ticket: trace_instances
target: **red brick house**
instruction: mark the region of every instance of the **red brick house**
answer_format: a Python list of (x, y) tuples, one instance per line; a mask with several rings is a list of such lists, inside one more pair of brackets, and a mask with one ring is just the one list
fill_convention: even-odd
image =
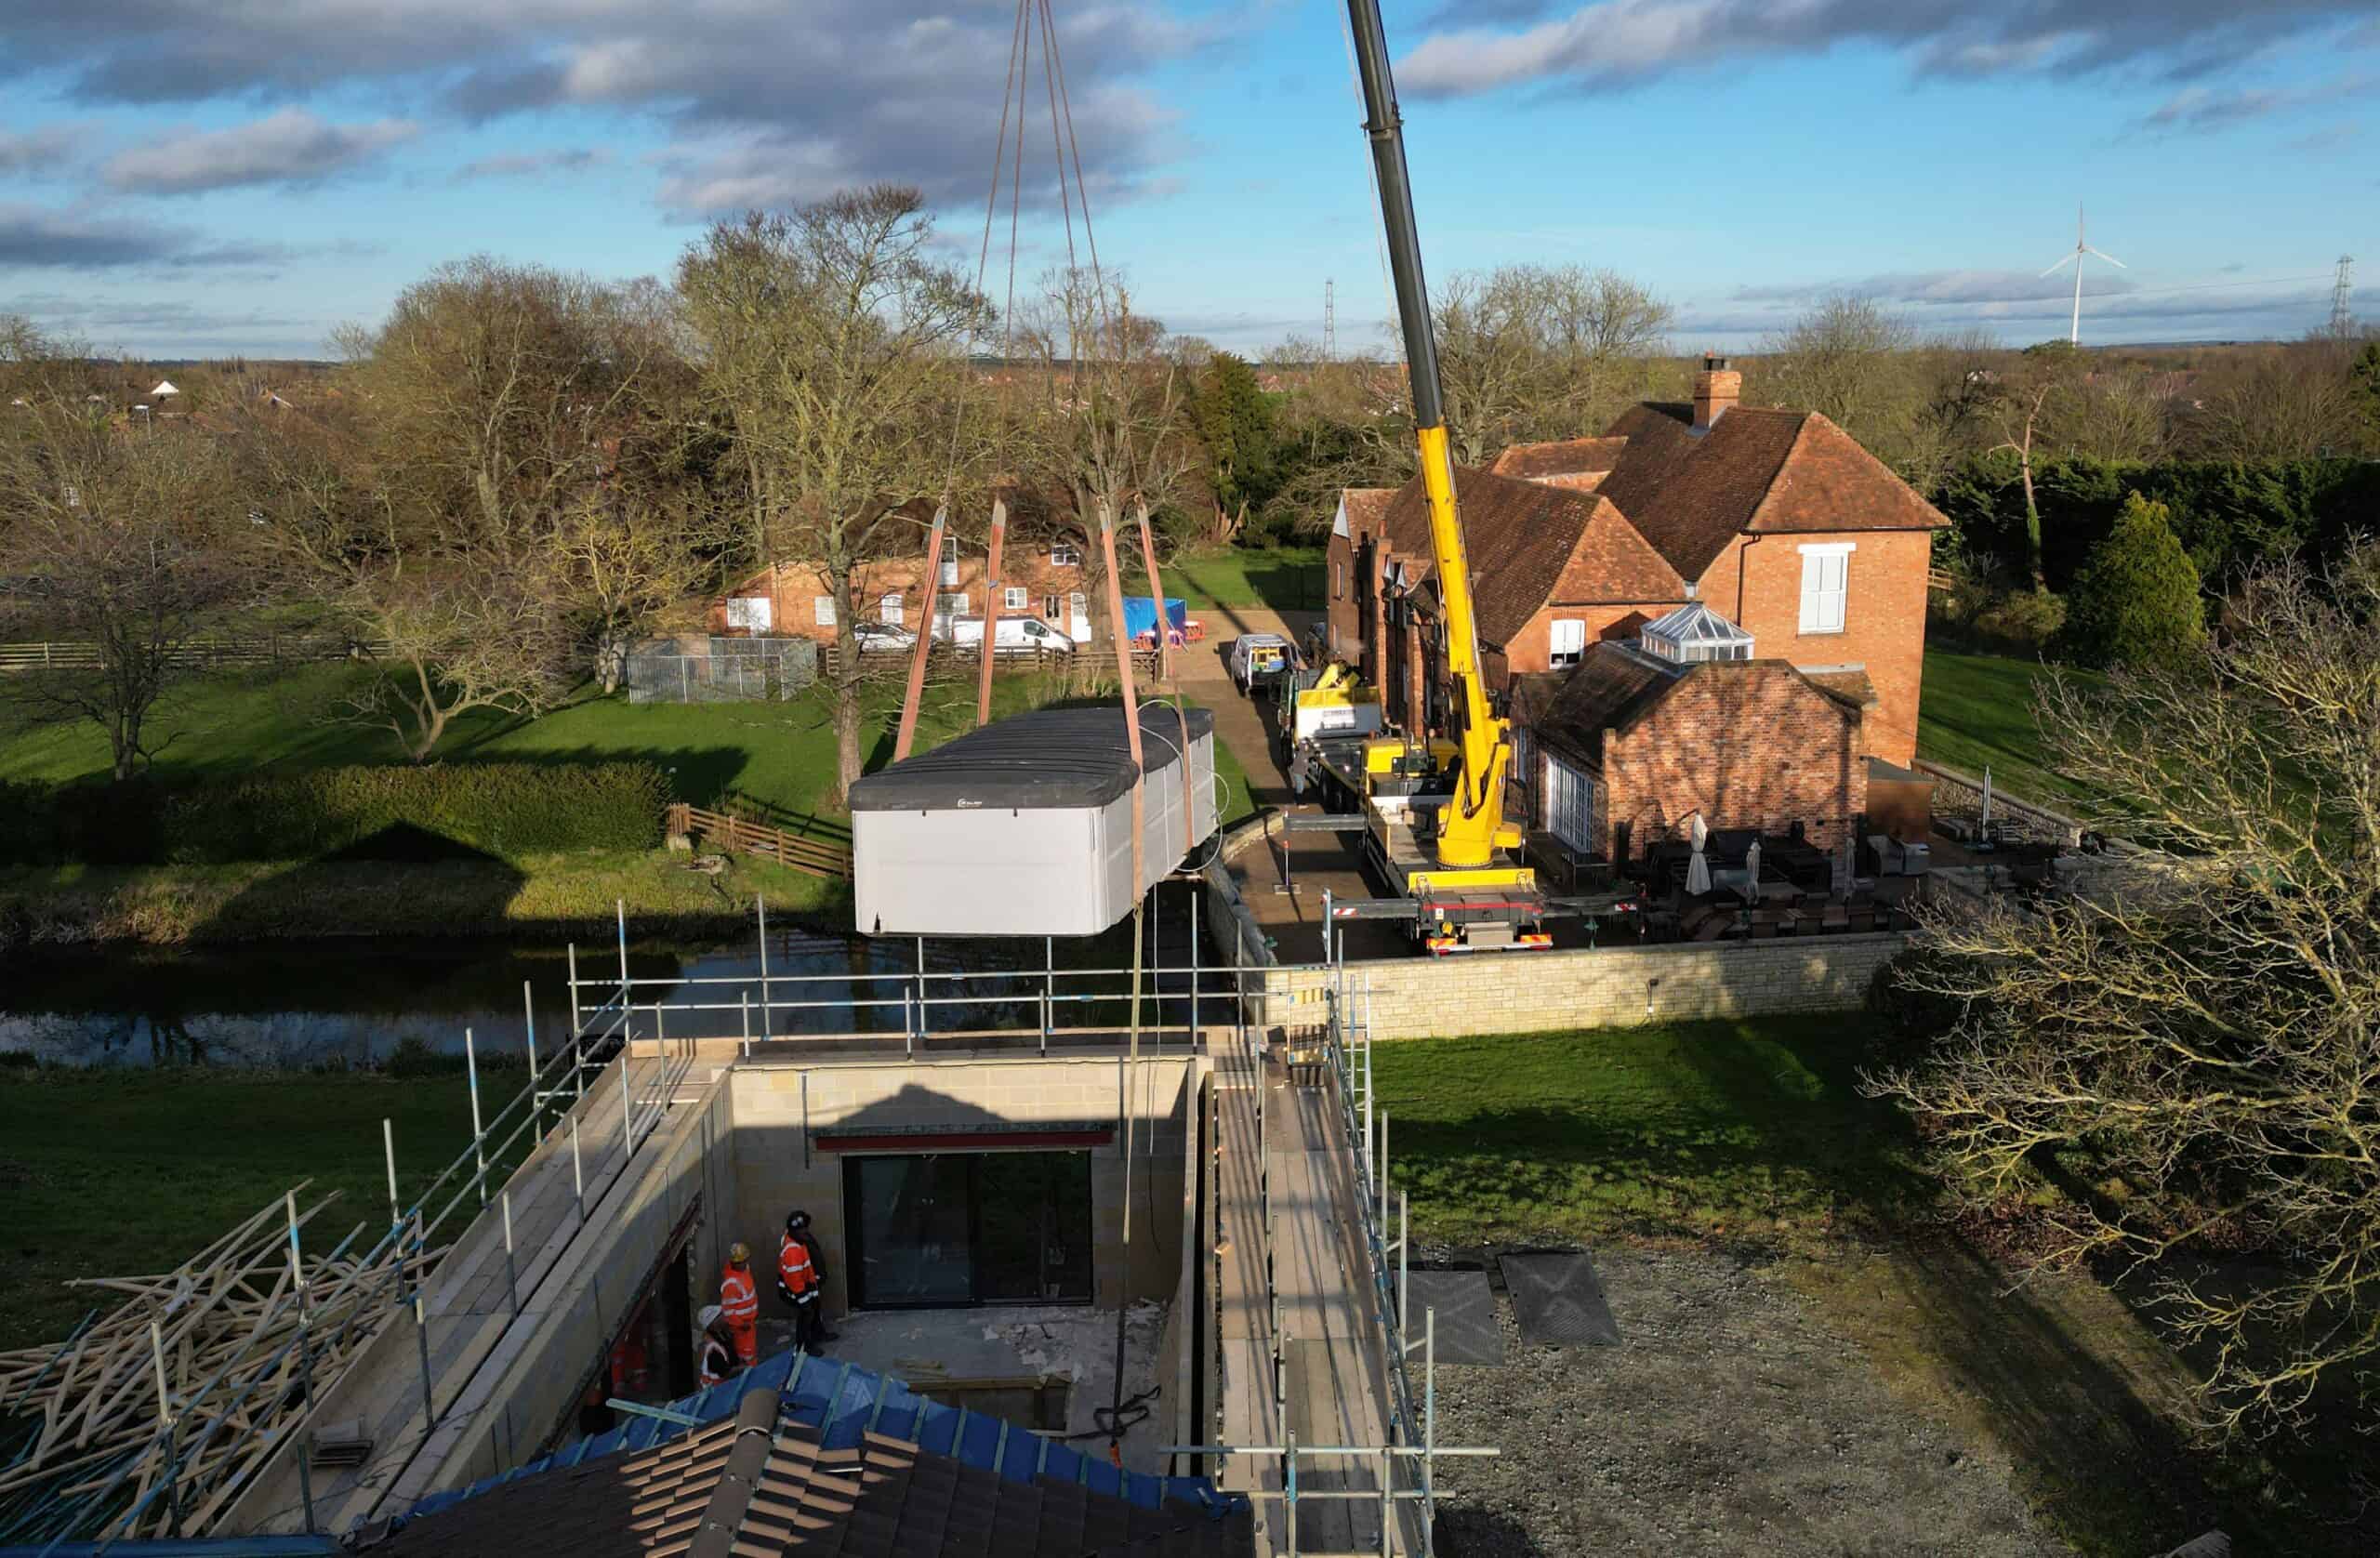
[(1712, 829), (1753, 828), (1774, 835), (1800, 826), (1811, 843), (1847, 863), (1857, 818), (1866, 810), (1869, 768), (1862, 728), (1875, 698), (1860, 673), (1808, 673), (1779, 658), (1752, 658), (1752, 638), (1698, 603), (1646, 625), (1637, 642), (1597, 642), (1576, 668), (1519, 678), (1513, 690), (1522, 793), (1529, 826), (1572, 855), (1632, 861), (1646, 843), (1673, 836), (1698, 812)]
[[(1577, 666), (1592, 642), (1633, 637), (1644, 623), (1689, 601), (1705, 602), (1752, 635), (1759, 654), (1818, 674), (1863, 674), (1876, 699), (1863, 724), (1863, 754), (1903, 764), (1914, 755), (1931, 533), (1948, 523), (1937, 510), (1820, 414), (1739, 407), (1740, 376), (1714, 357), (1697, 377), (1692, 403), (1643, 403), (1619, 417), (1606, 436), (1506, 449), (1490, 469), (1456, 473), (1479, 605), (1483, 659), (1499, 680)], [(1385, 689), (1393, 710), (1428, 707), (1435, 611), (1424, 502), (1417, 477), (1383, 501), (1368, 489), (1349, 492), (1329, 544), (1329, 643)]]
[[(863, 562), (854, 585), (862, 620), (914, 630), (928, 618), (979, 615), (985, 612), (988, 552), (980, 541), (953, 547), (946, 538), (936, 582), (929, 589), (923, 550)], [(1003, 548), (1000, 612), (1004, 617), (1037, 616), (1080, 642), (1090, 640), (1095, 616), (1079, 542), (1058, 539), (1025, 539), (1012, 533)], [(792, 633), (832, 644), (837, 635), (834, 598), (820, 570), (812, 565), (784, 562), (752, 574), (714, 601), (709, 614), (711, 631)]]
[[(1740, 376), (1712, 357), (1697, 376), (1691, 403), (1644, 403), (1620, 416), (1604, 436), (1510, 447), (1487, 469), (1455, 473), (1474, 581), (1483, 661), (1493, 683), (1514, 696), (1515, 725), (1535, 746), (1515, 767), (1531, 825), (1561, 833), (1570, 849), (1622, 860), (1698, 811), (1712, 826), (1782, 827), (1794, 821), (1832, 848), (1865, 804), (1868, 759), (1905, 765), (1914, 756), (1932, 533), (1948, 522), (1823, 415), (1739, 406)], [(1328, 645), (1382, 689), (1392, 719), (1417, 732), (1443, 726), (1436, 601), (1423, 495), (1418, 478), (1393, 492), (1355, 489), (1344, 495), (1329, 544)], [(1687, 619), (1722, 647), (1675, 659), (1647, 624)]]

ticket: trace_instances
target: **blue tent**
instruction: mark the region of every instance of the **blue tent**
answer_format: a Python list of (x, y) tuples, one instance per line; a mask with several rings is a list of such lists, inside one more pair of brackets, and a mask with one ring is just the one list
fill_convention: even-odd
[[(1144, 595), (1126, 595), (1123, 599), (1123, 613), (1127, 637), (1135, 640), (1154, 631), (1156, 616), (1152, 596)], [(1170, 628), (1175, 632), (1184, 631), (1187, 620), (1185, 601), (1169, 597), (1164, 603)]]

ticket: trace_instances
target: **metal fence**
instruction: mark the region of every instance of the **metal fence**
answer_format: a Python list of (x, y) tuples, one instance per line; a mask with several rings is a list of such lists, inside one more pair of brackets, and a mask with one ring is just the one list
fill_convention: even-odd
[(679, 640), (659, 640), (631, 649), (627, 656), (625, 680), (630, 703), (700, 703), (728, 701), (780, 701), (794, 697), (816, 681), (819, 665), (818, 646), (805, 638), (713, 637), (698, 652)]

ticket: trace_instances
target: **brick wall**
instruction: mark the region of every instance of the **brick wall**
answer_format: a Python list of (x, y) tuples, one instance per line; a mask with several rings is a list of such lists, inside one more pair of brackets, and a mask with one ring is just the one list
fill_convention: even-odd
[[(1863, 752), (1905, 766), (1914, 756), (1925, 629), (1926, 574), (1930, 559), (1930, 534), (1920, 532), (1869, 531), (1835, 534), (1774, 533), (1734, 540), (1702, 576), (1699, 599), (1755, 636), (1754, 654), (1804, 666), (1862, 665), (1879, 698), (1866, 719)], [(1802, 545), (1850, 542), (1844, 628), (1840, 633), (1805, 634), (1800, 630), (1803, 566)]]
[(1693, 670), (1633, 729), (1606, 734), (1603, 769), (1605, 822), (1614, 860), (1640, 858), (1646, 842), (1672, 836), (1677, 825), (1698, 810), (1713, 828), (1753, 827), (1782, 834), (1791, 823), (1803, 823), (1814, 843), (1831, 852), (1842, 847), (1848, 820), (1865, 810), (1867, 772), (1861, 758), (1858, 718), (1780, 663), (1765, 661), (1707, 664)]
[[(1725, 944), (1698, 944), (1353, 963), (1345, 970), (1350, 988), (1368, 987), (1373, 1036), (1387, 1039), (1554, 1031), (1710, 1018), (1849, 1010), (1860, 1006), (1875, 971), (1908, 942), (1897, 932)], [(1276, 970), (1263, 976), (1276, 1013), (1330, 982), (1326, 970)]]

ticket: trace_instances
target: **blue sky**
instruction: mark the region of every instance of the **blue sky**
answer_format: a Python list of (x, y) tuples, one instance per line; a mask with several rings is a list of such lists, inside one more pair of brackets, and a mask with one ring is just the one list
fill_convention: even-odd
[[(2088, 203), (2091, 243), (2128, 263), (2088, 272), (2086, 341), (2294, 337), (2326, 318), (2336, 257), (2365, 255), (2366, 297), (2380, 297), (2380, 31), (2369, 0), (1392, 0), (1387, 10), (1431, 273), (1523, 260), (1617, 268), (1675, 305), (1677, 348), (1750, 348), (1830, 289), (1877, 295), (1930, 331), (1984, 327), (2015, 343), (2064, 333), (2066, 284), (2036, 273), (2072, 245), (2076, 203)], [(0, 1), (0, 311), (23, 312), (103, 350), (155, 355), (323, 355), (336, 325), (377, 321), (397, 291), (442, 261), (481, 252), (615, 277), (665, 273), (707, 218), (878, 178), (919, 184), (939, 205), (954, 257), (976, 256), (1015, 0), (114, 0), (103, 7)], [(1143, 310), (1242, 351), (1320, 331), (1323, 283), (1336, 278), (1342, 346), (1378, 346), (1386, 292), (1341, 9), (1328, 0), (1054, 1), (1103, 261), (1126, 271)], [(1045, 107), (1037, 101), (1025, 161), (1025, 281), (1061, 256)], [(989, 290), (1005, 288), (1003, 241)]]

